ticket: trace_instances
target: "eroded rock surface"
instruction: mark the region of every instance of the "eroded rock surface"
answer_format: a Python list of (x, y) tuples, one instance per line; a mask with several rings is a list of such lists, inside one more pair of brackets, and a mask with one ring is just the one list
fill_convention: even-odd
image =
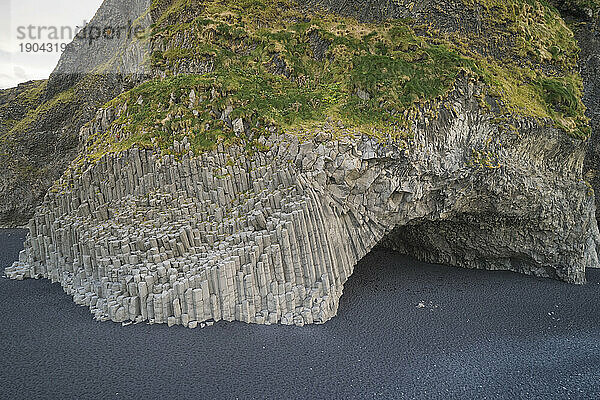
[[(563, 18), (544, 2), (515, 1), (490, 8), (487, 2), (454, 0), (440, 2), (348, 1), (249, 2), (219, 1), (194, 2), (106, 0), (96, 20), (118, 23), (132, 17), (154, 26), (148, 39), (82, 48), (72, 44), (48, 82), (31, 101), (31, 107), (44, 107), (44, 93), (61, 94), (50, 118), (32, 119), (31, 133), (45, 127), (73, 136), (78, 129), (78, 156), (73, 162), (75, 138), (68, 142), (56, 163), (69, 165), (29, 222), (30, 235), (18, 262), (4, 271), (12, 279), (47, 278), (60, 283), (76, 303), (88, 306), (97, 319), (201, 326), (220, 320), (303, 325), (326, 322), (336, 314), (339, 299), (357, 261), (378, 245), (393, 248), (422, 260), (462, 267), (512, 271), (584, 284), (586, 268), (598, 266), (599, 235), (593, 189), (582, 178), (590, 126), (584, 114), (581, 78), (586, 82), (585, 102), (594, 105), (593, 56), (586, 58), (581, 76), (575, 69), (579, 51)], [(16, 207), (15, 173), (11, 172), (0, 190), (7, 198), (0, 220), (21, 207), (25, 216), (35, 199)], [(28, 112), (12, 105), (21, 89), (0, 93), (6, 115)], [(93, 88), (100, 90), (95, 100), (112, 101), (96, 112), (97, 102), (76, 101)], [(89, 83), (98, 68), (112, 66), (117, 73), (99, 75), (105, 80)], [(414, 21), (365, 22), (408, 17)]]
[[(62, 189), (50, 193), (29, 226), (31, 233), (19, 261), (5, 271), (13, 279), (44, 277), (59, 282), (78, 304), (86, 305), (101, 320), (181, 324), (191, 327), (221, 319), (261, 323), (305, 324), (326, 322), (335, 315), (343, 287), (358, 260), (379, 243), (429, 261), (464, 267), (509, 270), (582, 284), (585, 280), (585, 268), (598, 266), (598, 231), (592, 190), (580, 179), (584, 153), (583, 141), (567, 137), (558, 130), (523, 120), (518, 122), (518, 133), (500, 130), (492, 115), (481, 110), (476, 97), (482, 86), (477, 82), (464, 77), (434, 118), (423, 117), (416, 126), (413, 141), (404, 149), (396, 143), (385, 143), (327, 123), (303, 140), (285, 133), (263, 140), (264, 150), (252, 156), (239, 147), (222, 148), (196, 157), (186, 152), (190, 145), (175, 143), (175, 151), (184, 154), (182, 159), (136, 148), (83, 165), (81, 175), (65, 175), (58, 186)], [(90, 125), (82, 134), (86, 138), (105, 128), (99, 123)], [(100, 111), (98, 119), (106, 118), (107, 111)]]
[[(595, 14), (586, 15), (576, 14), (566, 14), (570, 21), (581, 50), (579, 58), (579, 63), (584, 84), (584, 93), (583, 100), (587, 108), (587, 114), (591, 122), (592, 132), (584, 165), (584, 175), (597, 193), (600, 189), (600, 78), (600, 11)], [(600, 204), (599, 196), (595, 196), (597, 209)]]

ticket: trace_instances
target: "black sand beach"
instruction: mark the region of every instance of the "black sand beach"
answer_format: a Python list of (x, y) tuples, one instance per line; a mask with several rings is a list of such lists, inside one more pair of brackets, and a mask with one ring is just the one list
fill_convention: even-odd
[[(509, 273), (464, 270), (420, 263), (392, 252), (374, 251), (359, 263), (342, 296), (338, 317), (323, 326), (293, 327), (248, 325), (241, 323), (219, 323), (210, 328), (191, 330), (181, 327), (134, 325), (124, 327), (111, 322), (95, 322), (86, 308), (76, 306), (60, 287), (46, 280), (17, 282), (0, 279), (1, 399), (258, 398), (416, 398), (431, 399), (600, 398), (600, 270), (588, 272), (588, 284), (582, 287)], [(0, 268), (9, 265), (22, 247), (23, 230), (0, 230)]]

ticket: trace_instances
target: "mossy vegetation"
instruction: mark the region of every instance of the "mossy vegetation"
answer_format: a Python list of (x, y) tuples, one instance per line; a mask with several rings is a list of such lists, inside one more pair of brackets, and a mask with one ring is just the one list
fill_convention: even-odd
[[(451, 40), (459, 46), (462, 54), (468, 54), (475, 60), (480, 68), (479, 72), (489, 87), (489, 93), (502, 101), (506, 116), (519, 115), (551, 120), (558, 127), (575, 137), (582, 138), (588, 137), (591, 131), (582, 100), (583, 92), (583, 82), (577, 70), (579, 48), (570, 29), (557, 10), (545, 0), (465, 0), (471, 7), (480, 6), (486, 10), (484, 35), (475, 35), (465, 38), (460, 38), (455, 35), (446, 35), (447, 39)], [(499, 43), (495, 56), (483, 56), (474, 51), (483, 41)]]
[(19, 121), (14, 125), (8, 133), (9, 135), (16, 134), (20, 132), (24, 132), (33, 127), (33, 124), (42, 116), (55, 112), (61, 108), (70, 106), (77, 101), (74, 90), (72, 89), (62, 92), (61, 92), (48, 101), (42, 103), (38, 106), (29, 110), (27, 114)]
[(546, 63), (555, 67), (566, 69), (576, 68), (577, 56), (579, 51), (572, 32), (561, 16), (559, 12), (545, 0), (464, 0), (466, 5), (473, 8), (478, 7), (483, 8), (485, 28), (483, 38), (472, 35), (467, 39), (497, 42), (502, 54), (495, 57), (502, 57), (505, 61), (512, 60), (530, 66)]
[(28, 108), (34, 107), (40, 103), (43, 99), (47, 85), (47, 80), (40, 80), (36, 81), (33, 81), (29, 84), (27, 89), (17, 95), (16, 99), (19, 104), (24, 106)]
[[(184, 135), (189, 138), (195, 151), (211, 148), (220, 142), (253, 145), (259, 135), (266, 135), (274, 129), (293, 130), (312, 127), (330, 119), (363, 133), (380, 137), (404, 140), (410, 137), (410, 126), (423, 106), (439, 103), (452, 88), (460, 73), (465, 72), (486, 82), (491, 95), (498, 99), (507, 118), (520, 115), (550, 120), (571, 135), (583, 138), (590, 133), (581, 98), (582, 82), (575, 69), (578, 51), (573, 35), (556, 10), (542, 0), (465, 0), (465, 5), (484, 10), (486, 23), (483, 35), (443, 32), (405, 20), (393, 20), (376, 23), (360, 23), (353, 18), (302, 9), (293, 1), (240, 0), (202, 1), (178, 0), (166, 1), (154, 0), (151, 12), (155, 17), (153, 40), (156, 49), (148, 60), (165, 78), (147, 82), (114, 100), (110, 105), (124, 110), (112, 129), (117, 133), (96, 142), (97, 154), (111, 150), (118, 151), (136, 144), (145, 146), (158, 145), (165, 150)], [(231, 122), (240, 118), (246, 123), (243, 132), (234, 132)], [(486, 41), (495, 43), (495, 51), (485, 51)], [(190, 70), (207, 70), (203, 75), (185, 74)], [(193, 89), (198, 101), (190, 102), (189, 95)], [(232, 112), (222, 118), (228, 108)]]
[(598, 18), (600, 14), (600, 0), (553, 0), (552, 3), (553, 3), (562, 10), (574, 15), (585, 15), (589, 17)]
[(4, 136), (31, 110), (36, 108), (42, 103), (47, 85), (47, 80), (38, 80), (29, 82), (22, 84), (15, 88), (4, 90), (0, 100), (0, 116), (2, 116), (0, 123), (0, 136)]

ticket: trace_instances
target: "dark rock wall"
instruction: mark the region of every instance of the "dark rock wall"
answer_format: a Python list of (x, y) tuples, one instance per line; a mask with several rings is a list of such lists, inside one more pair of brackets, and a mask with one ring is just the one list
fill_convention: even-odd
[(587, 20), (576, 25), (573, 29), (581, 49), (580, 58), (580, 63), (581, 73), (584, 83), (584, 96), (583, 100), (587, 108), (587, 114), (591, 121), (592, 129), (591, 139), (588, 144), (589, 148), (585, 162), (585, 170), (586, 180), (588, 180), (596, 192), (596, 205), (597, 211), (600, 207), (600, 198), (597, 193), (600, 193), (600, 20)]
[(587, 108), (586, 114), (590, 119), (592, 130), (591, 137), (587, 144), (588, 148), (584, 164), (584, 176), (596, 193), (596, 215), (599, 216), (600, 199), (597, 194), (600, 187), (600, 14), (599, 10), (578, 6), (576, 2), (565, 0), (552, 0), (551, 3), (558, 9), (573, 31), (581, 51), (579, 55), (579, 67), (584, 86), (583, 102)]

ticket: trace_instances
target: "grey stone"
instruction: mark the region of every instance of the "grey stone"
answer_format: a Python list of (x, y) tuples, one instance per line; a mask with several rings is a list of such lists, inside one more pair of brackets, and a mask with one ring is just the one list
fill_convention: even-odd
[[(585, 145), (550, 127), (532, 126), (526, 120), (516, 126), (520, 133), (518, 142), (513, 133), (504, 133), (467, 93), (472, 82), (462, 80), (449, 99), (456, 112), (430, 120), (428, 124), (417, 124), (407, 148), (361, 135), (301, 142), (294, 135), (274, 134), (269, 140), (276, 151), (241, 157), (243, 147), (221, 147), (196, 157), (178, 159), (145, 149), (132, 149), (91, 162), (84, 159), (78, 175), (61, 177), (60, 190), (49, 194), (28, 225), (30, 233), (18, 261), (4, 271), (11, 279), (46, 278), (60, 283), (77, 304), (86, 305), (98, 320), (180, 324), (191, 327), (223, 320), (238, 320), (252, 323), (301, 325), (326, 322), (336, 314), (340, 296), (355, 264), (378, 244), (407, 253), (423, 260), (463, 267), (513, 271), (583, 284), (587, 267), (597, 267), (599, 237), (593, 195), (580, 178)], [(497, 153), (498, 169), (475, 165), (470, 158), (474, 147)], [(549, 150), (537, 152), (523, 151), (524, 143)], [(176, 146), (185, 150), (189, 144), (185, 139)], [(242, 163), (234, 168), (227, 161), (232, 160)]]

